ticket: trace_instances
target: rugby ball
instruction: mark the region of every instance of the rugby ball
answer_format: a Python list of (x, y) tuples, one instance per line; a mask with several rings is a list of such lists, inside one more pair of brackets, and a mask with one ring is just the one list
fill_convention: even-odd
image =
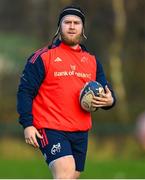
[(94, 96), (98, 96), (101, 97), (101, 94), (104, 93), (104, 89), (102, 85), (99, 82), (95, 81), (89, 81), (91, 82), (87, 82), (82, 89), (80, 93), (80, 97), (79, 98), (80, 104), (82, 108), (83, 109), (89, 112), (92, 112), (97, 110), (97, 108), (91, 106), (93, 105), (91, 103)]

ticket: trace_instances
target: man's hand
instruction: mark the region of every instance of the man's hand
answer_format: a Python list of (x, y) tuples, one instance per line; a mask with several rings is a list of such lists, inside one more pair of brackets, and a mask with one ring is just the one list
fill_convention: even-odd
[(36, 136), (41, 139), (43, 139), (43, 138), (38, 131), (34, 126), (28, 126), (30, 127), (26, 127), (24, 130), (24, 135), (26, 143), (33, 145), (35, 147), (39, 147), (39, 145), (37, 141)]
[(106, 93), (102, 93), (101, 96), (102, 97), (99, 97), (95, 96), (92, 101), (92, 106), (97, 108), (101, 107), (105, 107), (110, 106), (113, 104), (113, 98), (110, 90), (109, 89), (107, 85), (106, 84), (105, 89)]

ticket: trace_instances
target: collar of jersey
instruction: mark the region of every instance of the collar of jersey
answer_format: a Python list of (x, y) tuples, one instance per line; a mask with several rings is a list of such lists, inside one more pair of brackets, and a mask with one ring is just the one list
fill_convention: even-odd
[(78, 52), (82, 51), (80, 44), (76, 49), (74, 49), (68, 45), (62, 42), (61, 42), (60, 46), (61, 48), (73, 51)]

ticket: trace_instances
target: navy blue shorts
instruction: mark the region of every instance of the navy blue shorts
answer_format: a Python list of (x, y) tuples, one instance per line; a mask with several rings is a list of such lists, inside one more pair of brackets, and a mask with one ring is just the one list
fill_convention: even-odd
[(48, 163), (49, 167), (53, 161), (61, 157), (69, 155), (72, 155), (75, 161), (76, 169), (78, 171), (83, 171), (84, 169), (85, 162), (87, 149), (88, 139), (88, 131), (82, 131), (72, 132), (60, 131), (48, 129), (43, 129), (39, 130), (40, 134), (43, 135), (43, 139), (38, 139), (38, 142), (40, 146), (40, 149), (44, 156), (47, 163)]

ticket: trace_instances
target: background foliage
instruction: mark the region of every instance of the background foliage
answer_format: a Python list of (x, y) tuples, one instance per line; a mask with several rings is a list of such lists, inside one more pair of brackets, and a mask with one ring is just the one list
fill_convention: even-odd
[[(18, 117), (16, 110), (16, 94), (20, 76), (27, 59), (32, 52), (44, 46), (50, 42), (57, 29), (57, 20), (60, 10), (67, 5), (73, 4), (81, 7), (84, 11), (86, 15), (86, 25), (85, 30), (88, 40), (84, 42), (88, 49), (97, 56), (103, 64), (106, 75), (108, 79), (112, 84), (117, 96), (117, 104), (115, 108), (110, 111), (99, 110), (92, 114), (93, 120), (93, 127), (90, 133), (90, 140), (88, 156), (88, 161), (86, 167), (86, 172), (81, 178), (130, 178), (145, 178), (145, 174), (143, 170), (144, 152), (144, 145), (141, 140), (140, 133), (136, 130), (140, 114), (145, 110), (144, 98), (145, 100), (145, 75), (144, 71), (145, 63), (145, 0), (92, 0), (88, 1), (82, 0), (16, 0), (11, 1), (7, 0), (0, 0), (0, 145), (0, 178), (33, 178), (40, 177), (45, 178), (50, 177), (47, 173), (47, 168), (44, 164), (39, 153), (23, 144), (23, 132), (17, 121)], [(4, 170), (6, 167), (16, 173), (7, 174)], [(40, 161), (41, 173), (37, 176), (38, 162)], [(12, 167), (14, 156), (18, 156), (15, 167)], [(26, 163), (35, 168), (29, 172)], [(21, 170), (15, 172), (12, 168)], [(131, 172), (134, 167), (135, 170)], [(93, 170), (94, 165), (96, 168)]]

